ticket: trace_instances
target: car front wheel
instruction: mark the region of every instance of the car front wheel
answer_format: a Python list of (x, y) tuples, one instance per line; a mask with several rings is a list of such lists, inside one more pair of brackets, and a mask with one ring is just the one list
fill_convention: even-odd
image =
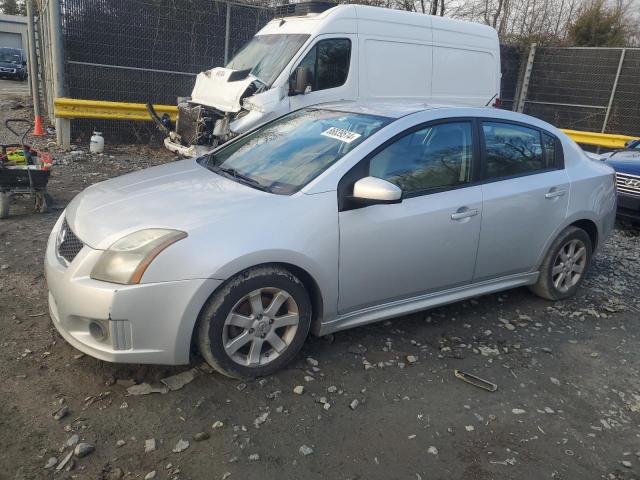
[(539, 280), (530, 288), (536, 295), (549, 300), (560, 300), (568, 298), (575, 294), (586, 275), (592, 256), (592, 243), (588, 234), (582, 229), (575, 227), (567, 227), (558, 237), (551, 246), (541, 266)]
[(288, 270), (275, 266), (264, 266), (247, 270), (230, 279), (210, 298), (200, 314), (196, 335), (199, 349), (206, 361), (219, 372), (234, 378), (248, 378), (268, 375), (280, 369), (292, 360), (302, 347), (309, 331), (311, 320), (311, 303), (307, 292), (302, 282)]

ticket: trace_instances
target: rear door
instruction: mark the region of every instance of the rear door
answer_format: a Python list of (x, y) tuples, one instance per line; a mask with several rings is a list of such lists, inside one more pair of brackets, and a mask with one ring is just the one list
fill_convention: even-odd
[(482, 120), (480, 127), (484, 185), (482, 185), (483, 205), (482, 223), (474, 282), (534, 270), (542, 252), (556, 228), (566, 218), (570, 191), (569, 179), (564, 166), (560, 141), (548, 133), (528, 125), (497, 120)]

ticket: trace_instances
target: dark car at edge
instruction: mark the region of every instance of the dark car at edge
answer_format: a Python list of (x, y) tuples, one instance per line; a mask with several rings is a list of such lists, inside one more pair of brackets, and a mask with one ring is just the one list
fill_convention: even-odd
[(27, 78), (26, 59), (21, 49), (5, 47), (0, 47), (0, 77), (16, 79), (23, 81)]
[(618, 205), (617, 216), (636, 222), (640, 222), (640, 139), (628, 141), (624, 149), (614, 151), (605, 155), (604, 161), (616, 171), (616, 182), (618, 194)]

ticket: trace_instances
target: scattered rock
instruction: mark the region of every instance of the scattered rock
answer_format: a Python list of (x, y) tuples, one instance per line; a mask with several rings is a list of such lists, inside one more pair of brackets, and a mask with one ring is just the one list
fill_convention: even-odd
[(156, 478), (156, 470), (153, 470), (145, 475), (144, 479), (147, 480), (152, 480)]
[(354, 410), (358, 407), (359, 403), (360, 402), (356, 399), (354, 399), (349, 405), (349, 407), (353, 410)]
[(465, 426), (465, 430), (469, 432), (474, 431), (474, 426), (470, 425), (466, 425), (468, 426)]
[(187, 449), (190, 445), (188, 441), (180, 439), (177, 443), (175, 447), (172, 449), (173, 453), (180, 453)]
[(300, 395), (304, 393), (304, 386), (300, 385), (294, 387), (293, 392), (296, 394)]
[(554, 377), (550, 377), (550, 381), (555, 385), (560, 385), (560, 381), (556, 378)]
[(125, 445), (127, 441), (120, 439), (116, 442), (116, 446), (119, 447), (121, 447)]
[(120, 468), (114, 468), (109, 472), (107, 476), (107, 480), (119, 480), (123, 478), (124, 476), (124, 471)]
[(250, 461), (259, 461), (260, 459), (260, 455), (257, 453), (252, 453), (254, 454), (250, 454), (248, 458), (249, 458)]
[(153, 393), (158, 393), (165, 394), (169, 392), (169, 388), (165, 385), (152, 385), (145, 382), (140, 384), (134, 385), (127, 388), (127, 392), (131, 395), (145, 395)]
[(516, 415), (520, 415), (525, 413), (527, 412), (523, 409), (518, 408), (514, 408), (513, 410), (512, 408), (512, 413)]
[(144, 449), (145, 453), (149, 453), (155, 451), (156, 449), (156, 442), (155, 438), (150, 438), (152, 439), (146, 439)]
[(439, 452), (438, 453), (438, 449), (434, 446), (430, 446), (427, 450), (427, 453), (437, 456)]
[(630, 461), (624, 460), (625, 461), (621, 461), (622, 466), (624, 466), (626, 468), (632, 468), (632, 463)]
[(61, 420), (66, 417), (69, 413), (69, 408), (66, 404), (58, 410), (53, 414), (53, 418), (58, 421)]
[(413, 355), (409, 355), (405, 357), (407, 358), (406, 359), (407, 363), (412, 364), (416, 362), (417, 362), (417, 357)]
[(84, 443), (80, 443), (75, 447), (74, 452), (77, 457), (81, 458), (86, 456), (94, 452), (95, 448), (92, 444), (86, 443), (82, 442)]
[(195, 368), (191, 369), (172, 376), (164, 378), (160, 380), (168, 389), (170, 391), (174, 391), (180, 389), (195, 379), (200, 372)]
[(269, 412), (264, 412), (255, 419), (253, 423), (256, 428), (257, 428), (261, 427), (259, 426), (265, 423), (269, 415)]
[(312, 448), (306, 445), (302, 445), (299, 449), (299, 453), (304, 456), (306, 456), (311, 455), (314, 451)]
[(58, 460), (56, 457), (50, 457), (47, 461), (44, 467), (45, 469), (49, 469), (53, 467), (57, 464)]
[(356, 345), (350, 345), (348, 348), (348, 352), (353, 354), (360, 355), (361, 355), (367, 352), (367, 348), (364, 346), (360, 344)]
[(309, 366), (316, 367), (319, 365), (319, 362), (313, 358), (311, 357), (307, 357), (306, 361)]
[(194, 435), (193, 439), (198, 442), (203, 441), (204, 441), (210, 438), (210, 434), (206, 432), (199, 432)]
[(216, 420), (212, 425), (212, 429), (218, 429), (223, 427), (224, 425), (222, 421)]
[(75, 434), (74, 433), (65, 443), (65, 447), (74, 447), (79, 441), (79, 435)]

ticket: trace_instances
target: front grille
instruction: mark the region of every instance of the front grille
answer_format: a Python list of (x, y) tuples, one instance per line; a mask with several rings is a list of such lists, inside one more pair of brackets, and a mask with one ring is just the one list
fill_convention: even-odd
[(640, 176), (633, 175), (620, 173), (616, 173), (616, 186), (619, 193), (625, 194), (629, 195), (640, 196)]
[(59, 256), (63, 258), (68, 262), (71, 263), (83, 247), (84, 245), (82, 241), (72, 232), (65, 218), (63, 222), (61, 229), (58, 235), (57, 248)]
[(0, 72), (7, 73), (14, 73), (17, 71), (14, 69), (4, 67), (0, 67)]
[(202, 106), (196, 106), (192, 107), (187, 104), (178, 104), (178, 115), (176, 127), (176, 131), (181, 137), (183, 141), (190, 145), (197, 145), (199, 142), (201, 122)]

